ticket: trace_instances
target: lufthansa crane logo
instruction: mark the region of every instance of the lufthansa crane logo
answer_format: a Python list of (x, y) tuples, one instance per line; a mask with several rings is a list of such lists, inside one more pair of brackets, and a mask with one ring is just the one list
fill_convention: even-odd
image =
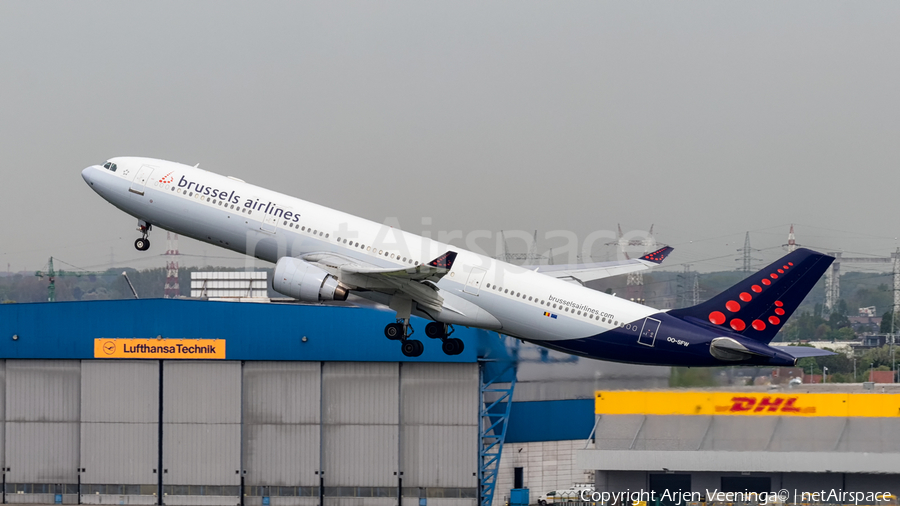
[(108, 355), (112, 355), (114, 354), (116, 350), (116, 346), (114, 342), (112, 341), (107, 341), (103, 343), (102, 348), (104, 352)]

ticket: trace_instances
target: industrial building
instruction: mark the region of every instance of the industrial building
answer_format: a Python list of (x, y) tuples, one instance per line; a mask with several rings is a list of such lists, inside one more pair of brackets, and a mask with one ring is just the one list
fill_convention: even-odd
[[(477, 349), (489, 339), (479, 331), (456, 330), (469, 347), (457, 357), (442, 354), (439, 342), (428, 342), (422, 358), (410, 360), (380, 334), (389, 313), (368, 309), (158, 299), (154, 300), (12, 304), (0, 306), (0, 466), (3, 470), (3, 503), (188, 504), (325, 504), (382, 505), (426, 503), (451, 506), (477, 504), (481, 482), (479, 424), (481, 390)], [(165, 360), (145, 358), (166, 348), (173, 357)]]
[[(668, 369), (588, 361), (546, 351), (492, 333), (461, 328), (455, 332), (467, 345), (461, 355), (445, 356), (438, 341), (427, 340), (422, 357), (408, 358), (380, 332), (393, 313), (370, 308), (157, 299), (0, 305), (0, 462), (3, 503), (324, 505), (331, 506), (503, 506), (511, 499), (510, 489), (530, 489), (532, 504), (548, 492), (591, 481), (600, 490), (753, 486), (770, 490), (826, 483), (852, 490), (878, 485), (900, 492), (900, 449), (896, 440), (900, 402), (892, 392), (863, 394), (869, 401), (813, 399), (794, 400), (797, 406), (832, 406), (815, 416), (796, 417), (791, 412), (739, 417), (715, 411), (725, 400), (686, 400), (679, 405), (707, 407), (692, 413), (660, 410), (681, 392), (667, 392)], [(860, 409), (833, 409), (842, 402)]]
[[(597, 420), (590, 444), (576, 452), (576, 466), (595, 470), (596, 491), (642, 490), (660, 492), (665, 489), (705, 494), (709, 489), (730, 492), (754, 492), (839, 490), (849, 492), (900, 492), (900, 393), (880, 387), (867, 390), (858, 384), (842, 386), (825, 385), (811, 391), (805, 384), (802, 390), (672, 391), (598, 391), (595, 404)], [(786, 502), (815, 502), (798, 498)]]

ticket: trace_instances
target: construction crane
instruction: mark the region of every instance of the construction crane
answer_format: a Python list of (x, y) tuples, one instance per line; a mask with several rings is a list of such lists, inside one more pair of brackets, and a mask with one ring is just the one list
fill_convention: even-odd
[(106, 272), (84, 271), (62, 271), (64, 270), (55, 271), (53, 264), (53, 257), (50, 257), (48, 263), (48, 267), (47, 271), (36, 271), (35, 276), (42, 278), (47, 277), (49, 281), (48, 292), (48, 301), (53, 303), (56, 299), (55, 292), (55, 278), (63, 276), (68, 277), (97, 276), (108, 274)]

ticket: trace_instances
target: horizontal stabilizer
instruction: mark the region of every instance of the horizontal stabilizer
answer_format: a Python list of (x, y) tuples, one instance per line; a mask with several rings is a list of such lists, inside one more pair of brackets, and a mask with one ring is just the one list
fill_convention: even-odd
[(835, 355), (836, 353), (831, 351), (807, 346), (775, 346), (776, 348), (785, 352), (796, 358), (803, 358)]

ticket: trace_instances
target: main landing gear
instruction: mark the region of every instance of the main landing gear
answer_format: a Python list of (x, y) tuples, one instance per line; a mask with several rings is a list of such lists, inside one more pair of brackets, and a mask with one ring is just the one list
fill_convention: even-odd
[[(391, 297), (390, 308), (396, 312), (396, 323), (387, 324), (383, 332), (388, 339), (401, 341), (401, 352), (408, 357), (418, 357), (424, 352), (424, 344), (418, 340), (410, 339), (414, 331), (409, 323), (412, 309), (412, 298), (398, 294)], [(426, 337), (442, 340), (442, 351), (448, 355), (458, 355), (464, 350), (464, 344), (461, 339), (449, 337), (453, 332), (452, 326), (438, 322), (432, 322), (426, 325), (425, 331)]]
[(415, 330), (409, 325), (408, 319), (398, 319), (396, 323), (391, 323), (386, 326), (384, 331), (385, 335), (388, 339), (401, 341), (401, 352), (408, 357), (418, 357), (424, 352), (424, 346), (422, 342), (418, 340), (410, 339)]
[(148, 232), (152, 229), (152, 225), (142, 220), (139, 220), (137, 230), (142, 233), (142, 237), (135, 240), (134, 245), (136, 249), (140, 251), (144, 251), (148, 250), (150, 246), (150, 242), (148, 238)]
[(431, 322), (426, 325), (425, 332), (428, 337), (434, 339), (441, 339), (442, 343), (442, 351), (447, 355), (459, 355), (464, 349), (464, 344), (462, 340), (457, 338), (450, 338), (450, 335), (454, 332), (453, 327), (447, 324), (438, 322)]

